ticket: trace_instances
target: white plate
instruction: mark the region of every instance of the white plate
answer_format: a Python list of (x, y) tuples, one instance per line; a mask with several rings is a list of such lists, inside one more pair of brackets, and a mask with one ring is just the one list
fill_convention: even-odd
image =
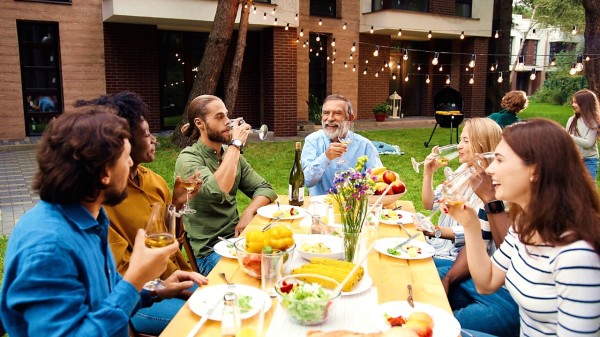
[(364, 274), (362, 279), (358, 283), (351, 291), (347, 292), (342, 292), (341, 295), (344, 296), (348, 296), (356, 294), (361, 293), (369, 289), (370, 289), (373, 284), (373, 282), (369, 275), (367, 274), (365, 269), (365, 274)]
[(287, 217), (282, 217), (281, 220), (288, 220), (302, 218), (306, 216), (306, 212), (302, 208), (294, 206), (288, 205), (280, 205), (280, 207), (274, 204), (270, 204), (259, 208), (257, 211), (258, 214), (264, 217), (274, 219), (278, 216), (273, 216), (274, 213), (279, 210), (284, 211), (288, 211), (293, 208), (296, 211), (298, 211), (298, 214), (293, 216)]
[(415, 239), (410, 242), (401, 248), (406, 248), (409, 246), (413, 246), (421, 248), (421, 253), (414, 257), (409, 256), (409, 255), (404, 249), (400, 249), (400, 255), (394, 255), (387, 252), (388, 249), (394, 247), (408, 238), (405, 237), (395, 237), (389, 238), (378, 239), (375, 244), (375, 249), (379, 252), (385, 255), (396, 258), (413, 260), (420, 259), (428, 258), (434, 255), (435, 249), (430, 245), (422, 241)]
[[(221, 321), (224, 306), (222, 300), (224, 295), (230, 287), (224, 283), (219, 285), (211, 286), (203, 286), (192, 294), (188, 301), (191, 311), (200, 316), (205, 315), (210, 305), (214, 304), (219, 299), (221, 299), (217, 307), (208, 318), (212, 320)], [(235, 292), (239, 298), (241, 296), (251, 296), (250, 305), (253, 308), (239, 316), (244, 319), (254, 316), (258, 312), (258, 308), (264, 303), (265, 307), (265, 312), (270, 309), (272, 301), (268, 294), (257, 288), (239, 284), (235, 284)]]
[(314, 202), (326, 204), (332, 204), (333, 200), (333, 197), (329, 196), (326, 194), (327, 195), (322, 195), (310, 196), (310, 201), (311, 203)]
[[(413, 222), (413, 213), (401, 210), (395, 211), (388, 209), (383, 209), (381, 213), (380, 219), (380, 223), (384, 224), (395, 225), (400, 224), (398, 223), (404, 224), (408, 224)], [(384, 216), (386, 216), (391, 212), (396, 212), (398, 216), (398, 218), (390, 218), (384, 219)]]
[(395, 317), (402, 316), (406, 318), (413, 312), (416, 311), (424, 312), (430, 315), (434, 322), (433, 333), (433, 337), (456, 337), (460, 334), (461, 328), (460, 324), (452, 314), (435, 306), (418, 302), (414, 302), (415, 308), (413, 308), (405, 301), (395, 301), (380, 304), (374, 311), (374, 323), (380, 331), (384, 332), (390, 329), (391, 327), (385, 317), (386, 313), (388, 316)]
[[(297, 251), (300, 256), (306, 260), (310, 260), (310, 258), (315, 257), (324, 257), (339, 260), (343, 258), (343, 241), (341, 237), (332, 235), (324, 234), (294, 234), (294, 239), (297, 246)], [(315, 244), (322, 243), (331, 249), (331, 253), (313, 253), (302, 250), (302, 246), (306, 243)]]
[[(233, 247), (233, 243), (229, 244), (224, 241), (219, 241), (213, 248), (216, 253), (224, 257), (228, 258), (237, 259), (236, 251), (234, 245)], [(234, 242), (238, 239), (229, 239), (233, 242)]]

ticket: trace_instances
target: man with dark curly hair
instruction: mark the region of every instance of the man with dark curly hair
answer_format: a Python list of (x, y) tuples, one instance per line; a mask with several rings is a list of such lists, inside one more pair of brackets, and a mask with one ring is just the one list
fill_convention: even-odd
[(504, 129), (506, 126), (510, 125), (519, 121), (521, 119), (516, 115), (526, 108), (528, 104), (528, 100), (525, 92), (518, 90), (513, 90), (504, 95), (501, 102), (501, 107), (504, 109), (499, 112), (496, 112), (489, 115), (488, 118), (492, 119)]

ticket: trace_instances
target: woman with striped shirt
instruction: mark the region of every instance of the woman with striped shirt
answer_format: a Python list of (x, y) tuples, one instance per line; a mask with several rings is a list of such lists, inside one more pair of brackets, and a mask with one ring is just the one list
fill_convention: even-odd
[(600, 201), (596, 187), (580, 158), (577, 148), (568, 133), (557, 122), (541, 119), (531, 119), (508, 126), (503, 133), (503, 139), (497, 147), (495, 160), (485, 171), (491, 176), (496, 193), (496, 198), (511, 202), (510, 215), (513, 225), (501, 246), (490, 259), (483, 248), (479, 222), (476, 212), (467, 205), (447, 208), (448, 214), (464, 225), (469, 269), (478, 291), (482, 293), (491, 293), (505, 285), (519, 306), (521, 325), (521, 336), (598, 336), (600, 332)]

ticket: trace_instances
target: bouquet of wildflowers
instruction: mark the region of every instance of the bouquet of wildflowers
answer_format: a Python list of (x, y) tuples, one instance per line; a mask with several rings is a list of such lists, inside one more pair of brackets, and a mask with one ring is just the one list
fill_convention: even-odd
[(337, 173), (334, 179), (333, 186), (328, 192), (339, 205), (343, 226), (343, 231), (347, 233), (361, 233), (363, 222), (367, 214), (368, 202), (368, 195), (373, 194), (374, 187), (374, 183), (370, 176), (370, 172), (362, 172), (364, 165), (368, 160), (367, 156), (360, 156), (355, 169), (351, 168), (345, 171)]

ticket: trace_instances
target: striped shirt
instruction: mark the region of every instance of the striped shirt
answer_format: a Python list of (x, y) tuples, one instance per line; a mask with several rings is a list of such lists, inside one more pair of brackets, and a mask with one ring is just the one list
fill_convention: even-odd
[(587, 242), (581, 240), (568, 245), (558, 247), (547, 245), (525, 245), (517, 239), (517, 234), (511, 228), (500, 248), (495, 253), (492, 259), (496, 266), (506, 272), (505, 285), (520, 309), (521, 336), (600, 336), (600, 257)]

